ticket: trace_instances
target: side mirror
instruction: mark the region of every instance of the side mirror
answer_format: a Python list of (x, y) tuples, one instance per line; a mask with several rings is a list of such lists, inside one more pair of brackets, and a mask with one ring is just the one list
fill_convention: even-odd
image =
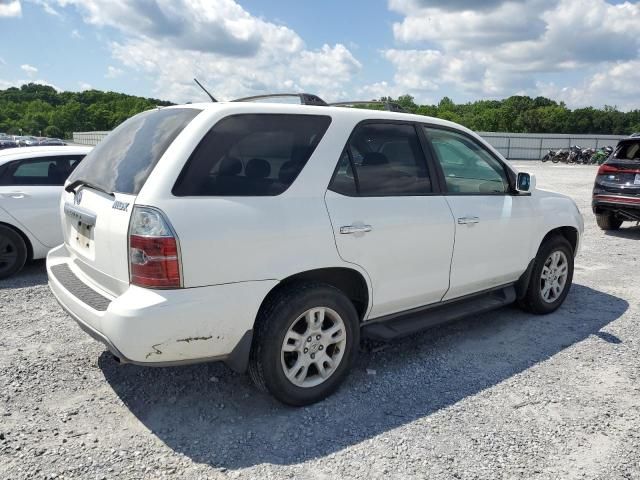
[(527, 173), (521, 172), (517, 174), (516, 189), (519, 192), (528, 192), (532, 191), (535, 187), (535, 176), (529, 174)]

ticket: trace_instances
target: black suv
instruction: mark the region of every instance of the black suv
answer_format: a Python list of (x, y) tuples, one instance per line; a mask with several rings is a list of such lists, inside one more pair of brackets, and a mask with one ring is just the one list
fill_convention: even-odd
[(623, 221), (640, 221), (640, 137), (633, 136), (619, 142), (609, 159), (599, 168), (595, 182), (593, 193), (592, 207), (599, 227), (604, 230), (614, 230), (619, 228)]

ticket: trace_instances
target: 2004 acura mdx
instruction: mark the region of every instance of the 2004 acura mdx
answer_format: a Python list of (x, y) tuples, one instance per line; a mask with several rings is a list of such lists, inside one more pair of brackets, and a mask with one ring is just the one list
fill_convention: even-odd
[(572, 282), (573, 264), (583, 230), (583, 219), (572, 199), (535, 188), (535, 177), (516, 172), (491, 146), (466, 128), (447, 121), (403, 113), (319, 105), (235, 102), (185, 105), (148, 111), (127, 120), (100, 143), (68, 179), (61, 202), (65, 242), (47, 256), (50, 287), (62, 306), (93, 337), (103, 342), (121, 362), (160, 366), (221, 359), (236, 371), (248, 371), (256, 384), (287, 404), (302, 405), (320, 400), (341, 385), (356, 357), (361, 335), (383, 340), (399, 337), (442, 322), (516, 302), (537, 315), (554, 311), (563, 303)]

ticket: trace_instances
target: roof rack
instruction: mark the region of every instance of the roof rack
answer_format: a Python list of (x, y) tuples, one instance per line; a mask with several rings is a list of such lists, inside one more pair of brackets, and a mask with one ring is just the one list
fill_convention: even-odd
[(300, 99), (300, 105), (327, 106), (343, 106), (366, 105), (376, 104), (377, 105), (383, 105), (387, 111), (405, 113), (409, 113), (397, 103), (379, 100), (359, 101), (345, 101), (332, 103), (328, 103), (318, 96), (313, 94), (305, 93), (276, 93), (274, 94), (267, 94), (251, 96), (232, 100), (232, 102), (248, 102), (256, 100), (272, 98), (293, 97)]
[(300, 99), (300, 104), (304, 105), (327, 106), (327, 104), (324, 100), (317, 96), (312, 94), (304, 93), (278, 93), (276, 94), (270, 94), (251, 96), (232, 100), (232, 102), (243, 102), (250, 101), (267, 98), (290, 97), (296, 97)]
[(377, 104), (384, 105), (385, 110), (395, 112), (404, 113), (408, 113), (404, 108), (397, 103), (377, 100), (372, 100), (368, 101), (348, 101), (338, 102), (327, 104), (330, 106), (349, 106), (358, 105)]

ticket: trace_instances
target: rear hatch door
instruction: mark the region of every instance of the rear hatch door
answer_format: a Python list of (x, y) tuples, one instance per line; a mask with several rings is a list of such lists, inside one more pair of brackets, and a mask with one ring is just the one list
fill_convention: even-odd
[(607, 193), (615, 193), (623, 195), (640, 195), (640, 139), (628, 139), (620, 141), (612, 156), (601, 168), (596, 181), (597, 187)]
[(173, 141), (201, 110), (185, 107), (153, 110), (136, 115), (122, 124), (105, 138), (83, 161), (76, 169), (66, 183), (61, 202), (63, 231), (65, 244), (74, 257), (74, 263), (95, 286), (115, 296), (124, 292), (129, 284), (128, 235), (129, 221), (136, 197), (155, 166)]

